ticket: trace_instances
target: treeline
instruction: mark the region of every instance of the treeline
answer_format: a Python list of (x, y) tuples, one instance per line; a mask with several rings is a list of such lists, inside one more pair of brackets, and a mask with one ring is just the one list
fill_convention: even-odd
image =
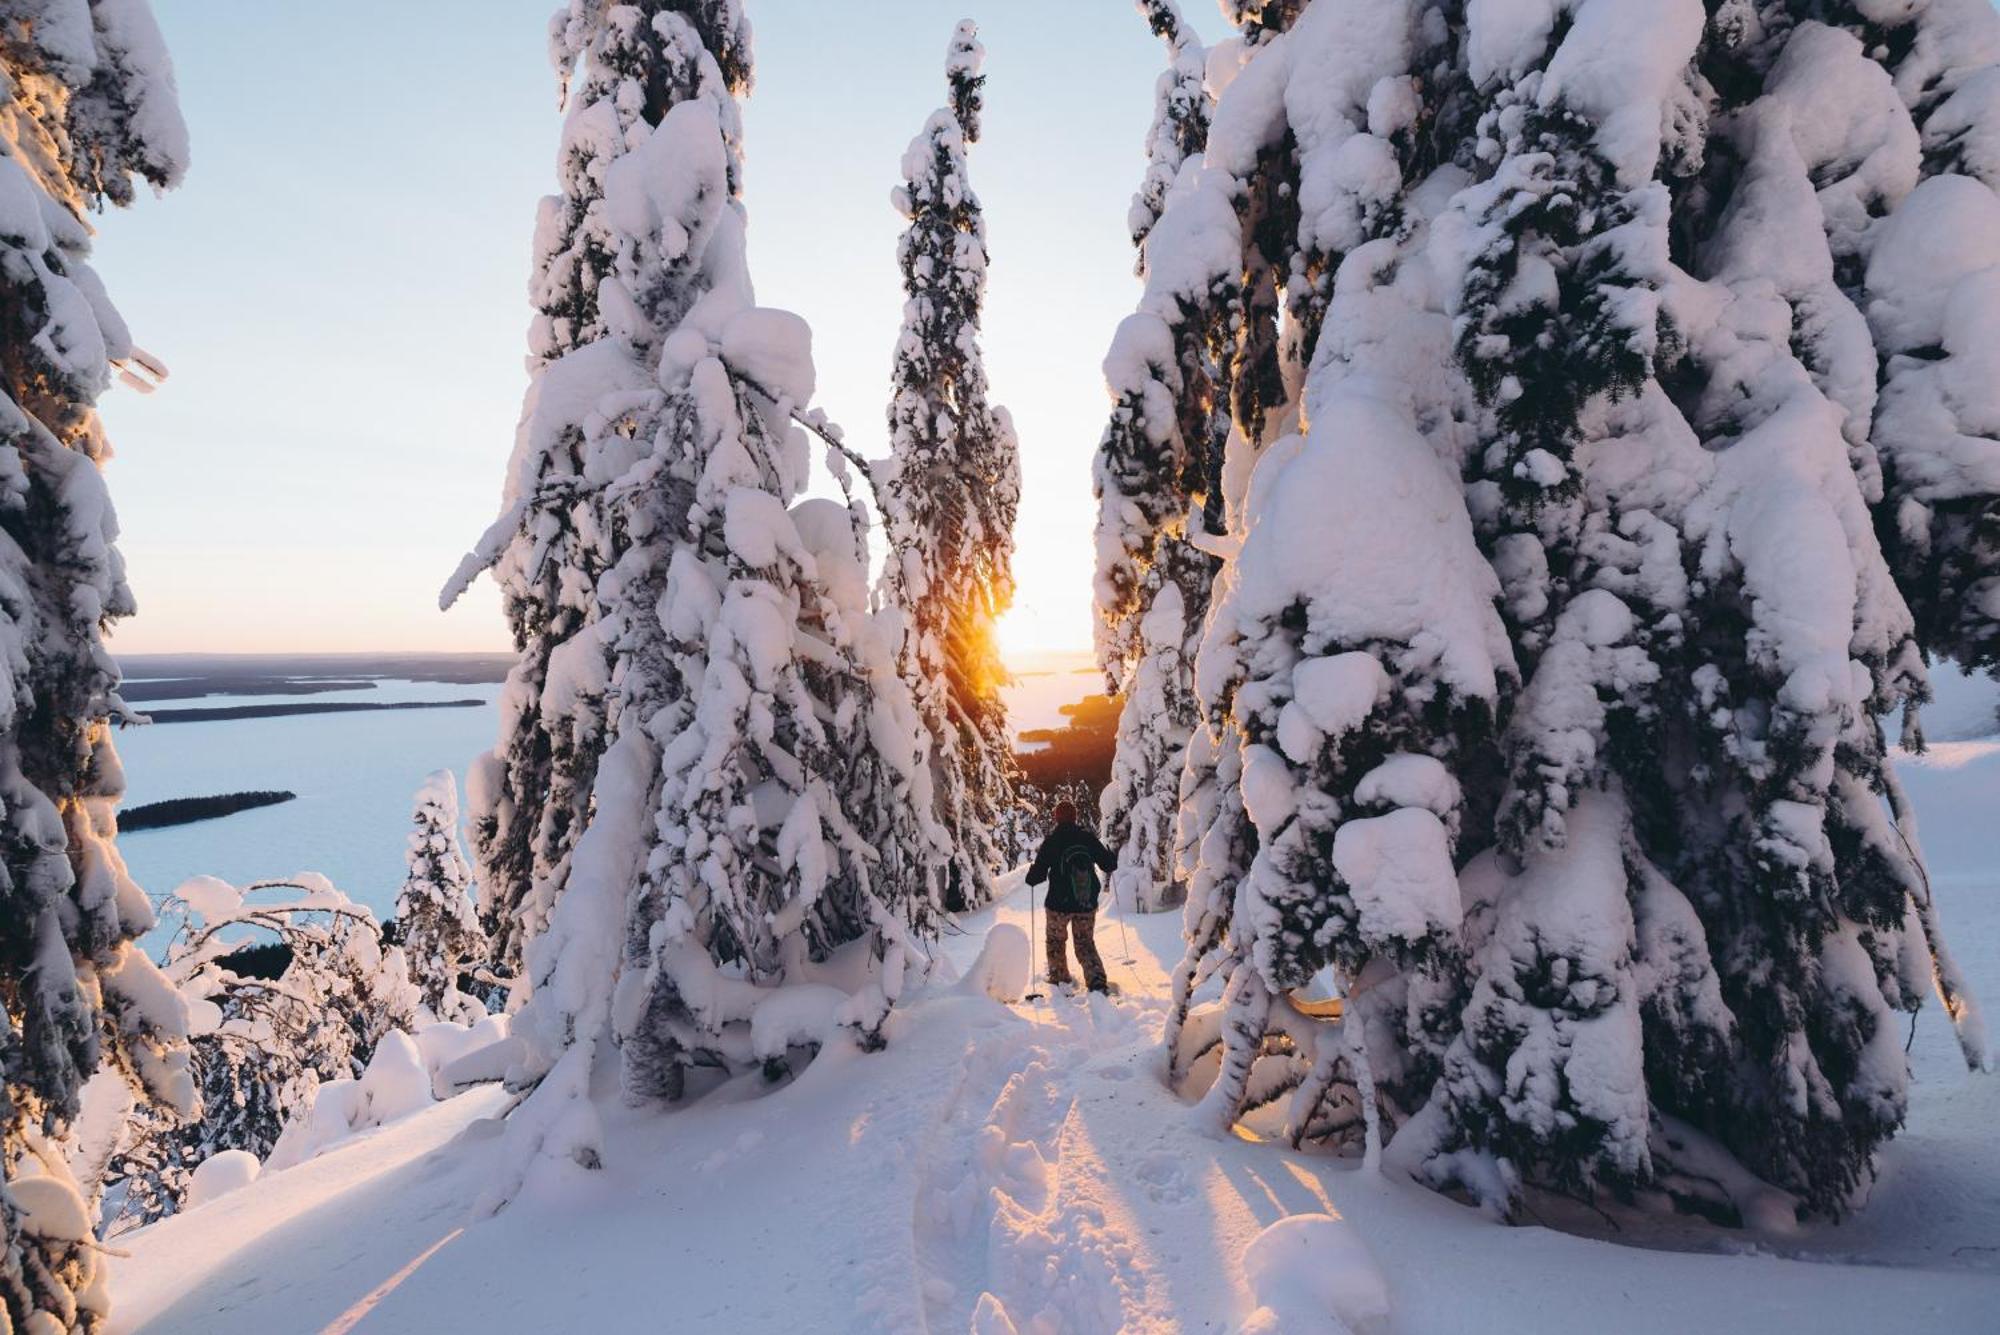
[(435, 701), (378, 702), (337, 702), (199, 707), (151, 711), (147, 717), (154, 724), (230, 721), (309, 715), (482, 707), (486, 703), (478, 698)]
[(238, 678), (212, 678), (190, 677), (155, 680), (127, 681), (121, 685), (120, 695), (128, 704), (225, 696), (305, 695), (377, 689), (378, 682), (370, 679), (343, 679), (303, 681), (277, 676), (255, 676)]
[[(126, 687), (169, 680), (200, 684), (208, 694), (238, 694), (246, 683), (281, 682), (284, 693), (298, 693), (300, 689), (331, 681), (378, 683), (385, 680), (459, 684), (486, 684), (502, 682), (514, 659), (512, 654), (411, 653), (407, 654), (138, 654), (119, 657)], [(128, 690), (120, 689), (125, 699), (133, 699)]]
[(1061, 728), (1027, 730), (1018, 735), (1021, 742), (1036, 749), (1014, 752), (1023, 786), (1050, 795), (1076, 784), (1087, 787), (1092, 803), (1110, 780), (1122, 706), (1119, 698), (1096, 694), (1062, 707), (1059, 712), (1069, 721)]
[(231, 815), (242, 811), (281, 804), (296, 799), (296, 794), (289, 791), (259, 790), (219, 795), (169, 800), (137, 806), (120, 813), (119, 830), (126, 833), (177, 826)]

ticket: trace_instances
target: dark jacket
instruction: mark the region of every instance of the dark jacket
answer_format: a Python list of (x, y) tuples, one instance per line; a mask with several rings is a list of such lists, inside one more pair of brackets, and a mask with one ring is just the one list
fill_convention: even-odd
[[(1057, 825), (1043, 842), (1027, 875), (1027, 883), (1033, 887), (1051, 879), (1051, 874), (1071, 863), (1071, 853), (1078, 852), (1107, 875), (1116, 869), (1116, 859), (1090, 830), (1077, 823)], [(1050, 885), (1044, 907), (1051, 912), (1091, 913), (1097, 909), (1097, 896), (1093, 885), (1086, 902), (1076, 899), (1065, 877), (1058, 875)]]

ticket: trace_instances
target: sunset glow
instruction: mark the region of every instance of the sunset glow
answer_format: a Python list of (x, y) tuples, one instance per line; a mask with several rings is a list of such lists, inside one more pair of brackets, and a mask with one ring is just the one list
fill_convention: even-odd
[[(559, 122), (543, 38), (550, 0), (489, 0), (355, 11), (159, 0), (157, 14), (174, 57), (199, 163), (179, 191), (103, 217), (99, 267), (137, 337), (173, 371), (155, 396), (115, 390), (102, 405), (118, 454), (111, 472), (140, 614), (118, 627), (119, 652), (213, 651), (507, 650), (497, 598), (484, 580), (447, 616), (436, 611), (437, 590), (492, 518), (521, 403), (531, 222), (551, 179)], [(1128, 6), (1017, 0), (981, 16), (991, 79), (977, 187), (987, 212), (993, 273), (983, 336), (994, 400), (1011, 410), (1021, 439), (1023, 491), (1014, 564), (1017, 598), (1000, 635), (1005, 656), (1089, 648), (1093, 519), (1089, 461), (1108, 408), (1100, 361), (1137, 295), (1124, 219), (1140, 170), (1161, 48)], [(869, 6), (869, 24), (822, 0), (759, 0), (756, 18), (758, 90), (746, 105), (747, 193), (761, 301), (801, 313), (814, 327), (820, 404), (865, 455), (879, 456), (901, 303), (895, 247), (901, 220), (886, 200), (904, 146), (936, 102), (940, 13), (916, 0)], [(273, 161), (316, 164), (264, 204), (260, 227), (241, 226), (241, 200), (262, 193)], [(830, 63), (866, 69), (832, 113), (814, 90)], [(351, 80), (358, 69), (400, 90), (395, 100), (354, 99)], [(1194, 5), (1196, 26), (1221, 33), (1214, 5)], [(373, 23), (395, 26), (405, 39), (383, 45)]]

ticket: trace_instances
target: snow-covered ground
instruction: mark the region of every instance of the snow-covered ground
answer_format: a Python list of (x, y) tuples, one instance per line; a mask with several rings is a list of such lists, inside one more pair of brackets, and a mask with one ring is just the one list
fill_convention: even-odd
[[(1919, 1017), (1911, 1046), (1918, 1080), (1906, 1132), (1888, 1148), (1871, 1202), (1857, 1218), (1782, 1239), (1683, 1225), (1562, 1219), (1617, 1239), (1500, 1224), (1439, 1196), (1326, 1155), (1302, 1154), (1202, 1127), (1159, 1079), (1166, 971), (1180, 952), (1175, 915), (1132, 918), (1107, 910), (1098, 939), (1124, 996), (1012, 1007), (940, 985), (899, 1012), (886, 1053), (826, 1052), (792, 1085), (762, 1098), (737, 1085), (672, 1113), (610, 1108), (605, 1172), (543, 1164), (511, 1206), (485, 1219), (469, 1211), (491, 1180), (502, 1094), (486, 1087), (336, 1147), (125, 1240), (131, 1256), (114, 1262), (115, 1330), (226, 1335), (290, 1331), (829, 1330), (1085, 1332), (1186, 1330), (1357, 1331), (1992, 1331), (2000, 1295), (2000, 1077), (1967, 1075), (1936, 1007)], [(1989, 728), (1904, 765), (1927, 830), (1945, 922), (1969, 974), (2000, 1005), (2000, 742)], [(994, 922), (1029, 924), (1017, 879), (1001, 906), (967, 919), (941, 950), (963, 970)]]

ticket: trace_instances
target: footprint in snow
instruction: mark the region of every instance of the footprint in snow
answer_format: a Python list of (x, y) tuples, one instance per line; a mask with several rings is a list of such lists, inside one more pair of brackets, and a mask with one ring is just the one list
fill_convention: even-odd
[(1153, 1153), (1140, 1160), (1134, 1174), (1145, 1186), (1149, 1197), (1154, 1201), (1160, 1203), (1186, 1199), (1190, 1193), (1184, 1169), (1176, 1157), (1167, 1153)]
[(1281, 1219), (1250, 1241), (1242, 1256), (1243, 1278), (1256, 1306), (1233, 1335), (1388, 1335), (1391, 1307), (1388, 1282), (1357, 1231), (1345, 1220), (1330, 1214), (1304, 1214)]

